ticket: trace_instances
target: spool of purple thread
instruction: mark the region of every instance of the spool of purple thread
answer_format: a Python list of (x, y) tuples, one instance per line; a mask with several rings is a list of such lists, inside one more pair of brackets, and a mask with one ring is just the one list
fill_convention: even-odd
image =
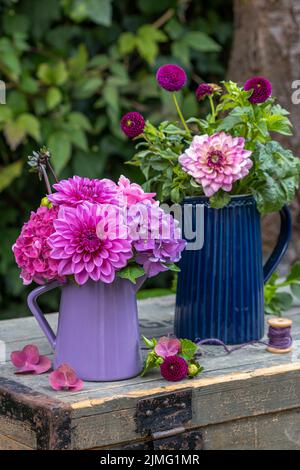
[(268, 320), (269, 330), (268, 336), (269, 338), (269, 344), (266, 350), (272, 353), (280, 354), (289, 353), (292, 349), (292, 343), (291, 332), (292, 320), (285, 318), (273, 318)]

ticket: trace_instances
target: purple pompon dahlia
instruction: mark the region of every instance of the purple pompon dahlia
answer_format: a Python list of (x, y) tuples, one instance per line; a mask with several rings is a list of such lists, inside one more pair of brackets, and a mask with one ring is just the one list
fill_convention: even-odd
[(106, 283), (110, 283), (114, 280), (116, 271), (124, 267), (132, 256), (131, 241), (127, 240), (122, 232), (124, 224), (116, 210), (116, 206), (93, 204), (88, 201), (76, 207), (60, 207), (57, 219), (54, 223), (55, 232), (49, 237), (48, 242), (52, 249), (51, 256), (54, 260), (58, 260), (58, 274), (63, 275), (74, 275), (76, 282), (81, 285), (86, 283), (89, 279)]
[(143, 132), (145, 125), (145, 121), (142, 115), (138, 112), (132, 111), (134, 112), (129, 112), (122, 117), (121, 120), (121, 128), (125, 135), (129, 137), (129, 138), (133, 138), (139, 136)]
[(253, 164), (252, 160), (249, 158), (252, 152), (244, 149), (245, 140), (241, 137), (233, 137), (223, 132), (211, 136), (207, 135), (195, 136), (189, 148), (179, 157), (179, 161), (185, 171), (193, 177), (198, 183), (202, 185), (205, 195), (209, 197), (216, 193), (220, 189), (229, 192), (232, 188), (234, 182), (245, 177), (248, 173)]
[(213, 94), (213, 89), (211, 85), (207, 83), (201, 83), (196, 90), (196, 92), (195, 92), (197, 100), (201, 101), (202, 100), (206, 97)]
[(166, 380), (175, 382), (180, 381), (187, 377), (188, 373), (188, 365), (186, 361), (182, 357), (176, 356), (170, 356), (166, 357), (163, 363), (160, 367), (161, 374)]
[(62, 180), (58, 183), (53, 185), (54, 189), (58, 192), (48, 195), (48, 198), (53, 204), (58, 205), (62, 204), (68, 206), (72, 206), (74, 207), (86, 201), (104, 204), (117, 202), (117, 185), (110, 180), (106, 179), (99, 180), (97, 179), (91, 179), (84, 177), (74, 176), (66, 180)]
[(183, 68), (177, 65), (173, 64), (167, 64), (160, 67), (157, 72), (156, 77), (158, 84), (164, 89), (171, 92), (177, 91), (181, 89), (186, 84), (187, 78), (186, 73)]
[(249, 97), (249, 101), (254, 104), (262, 103), (266, 101), (270, 97), (272, 93), (272, 86), (269, 80), (264, 77), (260, 76), (256, 76), (247, 80), (244, 85), (244, 90), (246, 91), (253, 90), (253, 94)]

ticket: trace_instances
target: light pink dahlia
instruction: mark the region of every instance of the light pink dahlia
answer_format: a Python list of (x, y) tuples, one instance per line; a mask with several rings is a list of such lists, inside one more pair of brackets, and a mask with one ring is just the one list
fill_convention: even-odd
[(195, 136), (189, 148), (179, 157), (179, 161), (185, 171), (189, 174), (201, 185), (206, 196), (210, 197), (220, 189), (229, 192), (232, 188), (234, 182), (245, 177), (248, 173), (253, 164), (251, 159), (249, 158), (252, 152), (244, 148), (245, 142), (244, 138), (240, 137), (233, 137), (223, 132), (219, 132), (211, 136), (205, 135)]
[(155, 203), (154, 196), (155, 198), (156, 193), (146, 193), (139, 184), (135, 183), (131, 183), (129, 179), (122, 175), (121, 175), (118, 182), (119, 195), (121, 200), (121, 205), (131, 206), (140, 202), (151, 203), (151, 204)]
[(131, 242), (124, 237), (122, 222), (116, 211), (116, 207), (111, 205), (103, 206), (86, 202), (74, 208), (61, 206), (57, 219), (54, 224), (55, 231), (49, 239), (49, 243), (52, 248), (51, 254), (52, 258), (59, 260), (58, 271), (60, 275), (74, 275), (76, 282), (81, 285), (85, 283), (90, 279), (94, 281), (102, 281), (109, 284), (114, 281), (116, 271), (124, 267), (132, 256)]
[(95, 202), (103, 204), (114, 203), (117, 201), (117, 187), (115, 183), (107, 179), (90, 179), (85, 177), (73, 176), (73, 177), (65, 180), (61, 180), (59, 183), (52, 185), (57, 192), (48, 196), (48, 198), (52, 203), (60, 205), (61, 204), (68, 206), (76, 206), (86, 201)]
[(39, 207), (36, 212), (32, 212), (29, 221), (24, 224), (21, 233), (12, 248), (17, 264), (21, 269), (20, 277), (22, 278), (25, 285), (30, 284), (33, 280), (39, 284), (43, 284), (51, 280), (58, 279), (58, 261), (52, 258), (50, 254), (51, 250), (48, 241), (49, 237), (54, 231), (54, 223), (59, 209), (55, 208)]

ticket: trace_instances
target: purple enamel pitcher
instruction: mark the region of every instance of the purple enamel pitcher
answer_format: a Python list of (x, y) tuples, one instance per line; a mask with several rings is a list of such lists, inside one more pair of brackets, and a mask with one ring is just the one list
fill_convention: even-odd
[[(139, 374), (142, 367), (140, 355), (140, 337), (137, 310), (136, 293), (145, 279), (140, 277), (135, 285), (127, 279), (116, 278), (112, 284), (106, 284), (100, 281), (96, 282), (90, 280), (83, 287), (70, 282), (63, 285), (55, 281), (35, 289), (28, 295), (28, 305), (48, 340), (54, 352), (54, 364), (55, 368), (64, 363), (69, 364), (76, 372), (81, 379), (89, 381), (111, 381), (131, 378)], [(55, 334), (37, 303), (38, 296), (57, 287), (62, 288), (57, 333)]]

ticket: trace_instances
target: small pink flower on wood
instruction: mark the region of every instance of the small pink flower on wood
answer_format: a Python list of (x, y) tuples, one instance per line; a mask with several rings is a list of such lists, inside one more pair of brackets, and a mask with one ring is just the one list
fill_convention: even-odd
[(79, 379), (75, 371), (67, 364), (62, 364), (49, 375), (49, 382), (51, 386), (54, 390), (61, 391), (59, 390), (80, 391), (83, 387), (83, 381)]
[(175, 338), (161, 337), (156, 345), (154, 349), (156, 354), (161, 357), (165, 358), (170, 356), (174, 356), (179, 352), (181, 348), (181, 344), (179, 340)]
[(26, 345), (23, 349), (19, 351), (15, 351), (11, 353), (11, 360), (14, 366), (18, 369), (15, 373), (18, 374), (23, 374), (27, 373), (36, 374), (41, 374), (48, 371), (51, 367), (51, 362), (49, 358), (43, 355), (40, 355), (38, 348), (34, 345)]

